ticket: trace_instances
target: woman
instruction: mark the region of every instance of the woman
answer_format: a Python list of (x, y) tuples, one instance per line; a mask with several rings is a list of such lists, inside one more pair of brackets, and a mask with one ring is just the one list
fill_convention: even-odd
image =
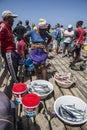
[(47, 41), (48, 44), (50, 37), (46, 31), (48, 26), (47, 27), (47, 23), (46, 20), (42, 19), (40, 19), (39, 24), (39, 28), (36, 30), (28, 31), (24, 36), (26, 37), (27, 36), (31, 37), (32, 44), (31, 45), (30, 56), (32, 60), (35, 67), (35, 72), (37, 80), (39, 77), (38, 72), (40, 67), (42, 73), (43, 79), (46, 80), (47, 78), (47, 74), (45, 65), (46, 61), (46, 60), (48, 56), (46, 48), (46, 44), (45, 42), (46, 38), (48, 38)]

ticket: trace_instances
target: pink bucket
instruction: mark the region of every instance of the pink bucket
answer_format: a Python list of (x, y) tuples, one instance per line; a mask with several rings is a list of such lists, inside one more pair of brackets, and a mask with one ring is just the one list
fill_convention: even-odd
[(33, 117), (37, 115), (38, 111), (38, 107), (40, 102), (40, 97), (38, 95), (31, 93), (27, 94), (22, 98), (22, 103), (24, 110), (24, 112), (25, 116), (29, 117)]
[(21, 100), (23, 96), (27, 93), (27, 85), (23, 83), (16, 83), (18, 84), (14, 84), (12, 88), (12, 92), (17, 103), (17, 104), (21, 104)]

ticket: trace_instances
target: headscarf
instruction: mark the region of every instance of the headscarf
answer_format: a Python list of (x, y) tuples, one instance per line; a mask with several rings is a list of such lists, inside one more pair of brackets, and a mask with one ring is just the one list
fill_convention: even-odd
[(48, 24), (46, 20), (44, 19), (40, 19), (38, 25), (40, 29), (47, 29), (48, 28)]

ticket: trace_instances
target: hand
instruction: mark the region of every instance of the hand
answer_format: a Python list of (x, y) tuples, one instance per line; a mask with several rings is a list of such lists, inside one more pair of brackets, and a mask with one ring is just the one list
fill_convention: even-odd
[(77, 41), (76, 44), (75, 44), (78, 49), (80, 46)]

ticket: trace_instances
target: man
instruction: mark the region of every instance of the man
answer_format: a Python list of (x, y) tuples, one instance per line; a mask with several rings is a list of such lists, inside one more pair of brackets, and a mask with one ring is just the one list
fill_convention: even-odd
[(77, 21), (76, 25), (75, 34), (75, 39), (73, 40), (76, 40), (75, 48), (74, 51), (76, 55), (74, 60), (79, 61), (80, 59), (81, 49), (84, 42), (86, 38), (86, 33), (83, 27), (82, 28), (83, 24), (83, 21)]
[(31, 28), (29, 24), (29, 20), (26, 20), (25, 23), (25, 27), (27, 31), (31, 31)]
[(17, 71), (18, 73), (18, 63), (20, 59), (20, 58), (19, 54), (15, 51), (16, 49), (14, 41), (14, 38), (12, 32), (12, 28), (14, 20), (15, 17), (16, 19), (17, 15), (13, 14), (11, 11), (7, 10), (3, 12), (2, 11), (2, 16), (3, 20), (1, 21), (0, 22), (0, 34), (1, 54), (5, 61), (6, 65), (7, 66), (10, 73), (15, 83), (18, 82)]
[(61, 35), (60, 24), (58, 22), (55, 26), (55, 31), (53, 35), (53, 42), (55, 43), (53, 43), (55, 47), (56, 54), (60, 53), (59, 52), (60, 46)]
[[(64, 42), (63, 53), (63, 57), (68, 56), (69, 56), (70, 49), (72, 40), (74, 36), (73, 26), (70, 24), (68, 26), (68, 30), (67, 28), (64, 32), (64, 38), (65, 36)], [(66, 49), (67, 51), (67, 56), (66, 53)]]
[(13, 35), (14, 33), (17, 37), (17, 41), (18, 41), (22, 40), (23, 36), (26, 31), (26, 28), (22, 25), (22, 21), (19, 21), (18, 24), (19, 25), (15, 27), (13, 31)]

